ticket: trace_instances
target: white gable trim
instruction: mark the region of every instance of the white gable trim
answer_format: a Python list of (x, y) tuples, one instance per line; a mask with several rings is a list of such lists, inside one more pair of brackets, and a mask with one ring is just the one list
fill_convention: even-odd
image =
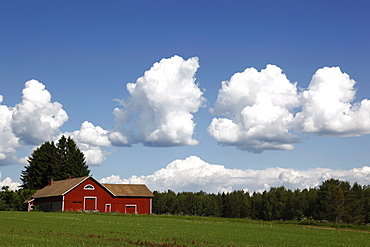
[[(82, 183), (86, 181), (87, 179), (92, 178), (93, 178), (91, 175), (85, 178), (85, 179), (81, 181), (77, 184), (62, 194), (63, 197), (72, 190), (77, 187)], [(97, 182), (95, 179), (94, 180)]]

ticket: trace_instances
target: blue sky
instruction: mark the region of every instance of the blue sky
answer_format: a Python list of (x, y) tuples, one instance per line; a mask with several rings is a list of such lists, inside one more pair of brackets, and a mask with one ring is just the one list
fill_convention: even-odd
[[(331, 176), (366, 183), (370, 181), (368, 149), (370, 126), (367, 122), (370, 111), (361, 101), (369, 99), (370, 37), (368, 10), (370, 4), (366, 1), (184, 1), (22, 1), (13, 2), (0, 2), (0, 89), (2, 112), (1, 118), (5, 119), (5, 107), (11, 116), (2, 126), (2, 140), (0, 149), (6, 157), (1, 161), (2, 178), (17, 184), (24, 165), (21, 158), (28, 156), (37, 145), (66, 133), (81, 133), (81, 125), (87, 120), (93, 130), (99, 125), (105, 134), (85, 136), (79, 140), (91, 154), (101, 154), (90, 167), (94, 178), (115, 182), (143, 182), (149, 184), (151, 189), (200, 190), (216, 191), (235, 189), (257, 190), (282, 184), (292, 187), (314, 186), (323, 179)], [(140, 98), (145, 87), (157, 80), (167, 86), (168, 91), (162, 92), (168, 102), (160, 103), (160, 113), (144, 103), (145, 99)], [(51, 129), (42, 132), (36, 124), (42, 117), (56, 114), (44, 109), (57, 101), (61, 110), (69, 116)], [(46, 101), (34, 112), (21, 111), (22, 91), (31, 79), (38, 80), (28, 84), (30, 96), (50, 94), (50, 101)], [(133, 130), (133, 121), (119, 124), (113, 113), (116, 107), (118, 112), (138, 118), (140, 113), (147, 114)], [(228, 183), (231, 179), (220, 174), (233, 173), (232, 177), (244, 177), (238, 173), (250, 169), (248, 175), (258, 171), (262, 174), (242, 183)], [(343, 120), (342, 116), (330, 114), (325, 110), (337, 108), (344, 96), (351, 118)], [(326, 94), (317, 85), (322, 81), (328, 85), (332, 82), (334, 99), (314, 101), (313, 94), (324, 99)], [(112, 133), (126, 133), (131, 132), (126, 148), (112, 142)], [(241, 93), (247, 103), (241, 107), (249, 110), (227, 115), (241, 105), (232, 102), (236, 93)], [(227, 103), (216, 106), (222, 81), (227, 81), (230, 94), (223, 92)], [(183, 87), (170, 80), (161, 74), (172, 72), (185, 81)], [(237, 84), (258, 82), (260, 86), (248, 88), (252, 92), (246, 96)], [(174, 173), (179, 174), (185, 166), (196, 180), (186, 183), (190, 178), (168, 175)], [(284, 87), (289, 87), (282, 96), (286, 101), (275, 104), (275, 93)], [(164, 136), (165, 130), (177, 129), (180, 141)], [(239, 136), (225, 132), (230, 123), (238, 127)], [(163, 181), (168, 187), (154, 183), (155, 176), (172, 177)], [(137, 85), (136, 97), (125, 88), (129, 82)], [(143, 74), (150, 70), (158, 62), (158, 72), (147, 78)], [(153, 134), (157, 130), (156, 138), (149, 148), (147, 130)], [(180, 120), (174, 123), (162, 121), (174, 113)], [(231, 83), (232, 77), (240, 72), (244, 82)], [(276, 81), (261, 78), (271, 73), (281, 75)], [(259, 144), (269, 144), (270, 148), (257, 148), (253, 141), (258, 139)], [(364, 106), (355, 114), (351, 115), (356, 102)], [(266, 96), (249, 102), (258, 92)], [(156, 123), (148, 123), (148, 116), (157, 117)], [(328, 123), (339, 122), (334, 126), (320, 126), (321, 122)], [(275, 182), (261, 181), (269, 174)], [(261, 129), (254, 134), (249, 131), (258, 125)], [(252, 67), (256, 69), (253, 75), (244, 70)], [(187, 104), (171, 104), (179, 98)], [(207, 131), (213, 120), (215, 124), (213, 131)], [(317, 168), (324, 169), (314, 173), (306, 171)], [(344, 73), (357, 83), (344, 79)], [(352, 170), (361, 167), (360, 176)], [(199, 145), (189, 145), (191, 140), (196, 140)], [(274, 174), (270, 169), (285, 169)], [(258, 103), (272, 101), (273, 106)], [(290, 179), (283, 180), (284, 174), (290, 174)], [(271, 121), (270, 125), (259, 126), (266, 121)], [(16, 140), (17, 144), (9, 145), (9, 140)], [(315, 111), (322, 106), (324, 113)], [(190, 68), (186, 75), (180, 71)], [(186, 129), (190, 134), (179, 134)], [(145, 90), (148, 102), (150, 92)], [(177, 185), (173, 180), (184, 181)], [(320, 177), (311, 183), (312, 177)], [(315, 126), (307, 127), (312, 121)]]

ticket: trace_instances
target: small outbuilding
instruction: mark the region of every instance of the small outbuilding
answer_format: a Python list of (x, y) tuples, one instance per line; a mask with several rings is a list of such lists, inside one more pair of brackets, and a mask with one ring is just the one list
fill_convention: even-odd
[(91, 176), (76, 178), (70, 178), (65, 180), (55, 181), (51, 181), (49, 185), (39, 190), (33, 195), (31, 199), (26, 201), (28, 205), (28, 211), (32, 211), (36, 208), (39, 210), (48, 212), (55, 211), (87, 211), (110, 212), (114, 212), (130, 214), (152, 214), (152, 203), (153, 193), (148, 189), (146, 185), (130, 184), (101, 184)]

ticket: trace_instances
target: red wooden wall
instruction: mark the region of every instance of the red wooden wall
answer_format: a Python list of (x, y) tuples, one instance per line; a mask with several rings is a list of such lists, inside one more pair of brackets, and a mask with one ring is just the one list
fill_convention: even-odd
[[(114, 197), (102, 186), (90, 178), (83, 182), (78, 186), (69, 192), (64, 196), (64, 211), (72, 211), (93, 210), (97, 210), (101, 212), (111, 212), (128, 213), (147, 214), (151, 214), (151, 198), (147, 198), (119, 197)], [(83, 188), (90, 183), (94, 188), (94, 190), (87, 190)]]

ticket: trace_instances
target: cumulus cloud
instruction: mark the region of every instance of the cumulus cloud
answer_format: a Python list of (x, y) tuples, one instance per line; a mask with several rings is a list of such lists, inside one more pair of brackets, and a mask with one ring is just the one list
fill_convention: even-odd
[(16, 190), (20, 189), (21, 184), (17, 182), (13, 182), (11, 178), (10, 177), (6, 177), (3, 181), (0, 181), (0, 191), (3, 186), (9, 186), (9, 189), (12, 190)]
[(13, 107), (9, 107), (1, 104), (3, 100), (3, 96), (0, 97), (0, 165), (8, 165), (17, 162), (16, 153), (19, 147), (29, 145), (38, 145), (47, 140), (51, 140), (57, 136), (60, 132), (59, 129), (68, 119), (67, 113), (62, 109), (62, 105), (57, 102), (51, 102), (51, 95), (45, 88), (43, 84), (35, 80), (30, 80), (25, 83), (25, 87), (22, 92), (23, 94), (21, 102)]
[(359, 136), (370, 133), (370, 101), (366, 99), (353, 104), (356, 92), (354, 88), (355, 81), (337, 67), (330, 68), (326, 67), (318, 70), (314, 75), (307, 89), (299, 93), (296, 84), (292, 84), (283, 73), (281, 69), (274, 65), (269, 65), (259, 72), (253, 68), (248, 68), (243, 72), (234, 74), (229, 81), (223, 81), (218, 96), (211, 113), (222, 117), (214, 118), (208, 128), (209, 134), (216, 139), (219, 144), (227, 146), (234, 146), (240, 149), (255, 152), (260, 152), (271, 149), (282, 150), (294, 150), (294, 144), (300, 142), (300, 137), (297, 133), (305, 134), (310, 133), (326, 136)]
[(192, 191), (194, 192), (202, 190), (209, 193), (228, 192), (235, 190), (240, 190), (249, 191), (250, 193), (268, 190), (272, 187), (284, 186), (289, 189), (293, 190), (297, 188), (302, 189), (316, 187), (326, 180), (332, 178), (348, 181), (352, 183), (357, 182), (363, 185), (370, 183), (370, 167), (354, 168), (350, 170), (335, 170), (327, 168), (318, 168), (302, 170), (275, 167), (262, 170), (244, 169), (230, 169), (226, 168), (222, 165), (210, 164), (195, 156), (191, 156), (183, 160), (179, 159), (172, 162), (165, 167), (148, 176), (132, 176), (126, 179), (121, 179), (119, 175), (115, 175), (99, 180), (103, 183), (126, 183), (137, 184), (144, 183), (152, 190), (163, 191), (172, 190), (176, 192), (187, 191)]
[(2, 106), (3, 96), (0, 97), (0, 164), (5, 165), (22, 161), (15, 156), (18, 148), (30, 145), (39, 145), (45, 141), (58, 140), (61, 135), (71, 136), (79, 146), (81, 150), (85, 154), (87, 163), (91, 165), (101, 164), (106, 159), (106, 153), (102, 148), (112, 146), (129, 146), (135, 143), (142, 143), (147, 146), (168, 146), (195, 145), (199, 142), (193, 138), (195, 124), (193, 120), (193, 113), (197, 112), (205, 100), (201, 91), (195, 81), (195, 73), (199, 67), (198, 58), (194, 57), (187, 60), (177, 56), (155, 63), (142, 77), (137, 79), (136, 83), (128, 83), (127, 88), (130, 95), (126, 101), (122, 101), (123, 109), (114, 109), (115, 125), (111, 130), (106, 130), (87, 121), (82, 124), (80, 130), (70, 132), (60, 133), (60, 127), (68, 120), (68, 116), (60, 103), (51, 101), (51, 94), (42, 83), (35, 80), (26, 81), (23, 91), (22, 101), (13, 107)]
[(123, 109), (114, 109), (115, 122), (115, 126), (111, 131), (109, 138), (114, 145), (128, 145), (136, 143), (142, 143), (147, 146), (170, 146), (193, 145), (199, 144), (197, 140), (193, 139), (194, 129), (195, 125), (192, 114), (198, 111), (204, 101), (203, 94), (195, 82), (195, 73), (199, 67), (198, 58), (195, 57), (185, 60), (177, 55), (168, 59), (164, 59), (154, 64), (150, 70), (146, 71), (143, 76), (137, 79), (136, 83), (127, 83), (127, 89), (130, 95), (126, 101), (122, 101)]
[(12, 108), (10, 108), (6, 106), (1, 104), (3, 100), (3, 96), (0, 95), (0, 165), (5, 165), (11, 163), (16, 159), (15, 156), (16, 151), (17, 153), (17, 149), (19, 146), (19, 138), (16, 137), (12, 130), (11, 125), (12, 116), (13, 112)]
[(98, 146), (91, 146), (84, 144), (80, 144), (79, 147), (80, 149), (84, 154), (86, 158), (86, 163), (89, 165), (99, 165), (103, 163), (105, 161), (106, 157), (106, 152), (102, 150), (102, 148)]
[(342, 72), (339, 67), (325, 67), (317, 71), (313, 76), (309, 86), (302, 94), (302, 112), (297, 113), (296, 121), (301, 131), (308, 133), (315, 133), (319, 135), (332, 136), (358, 136), (370, 133), (370, 101), (367, 99), (362, 100), (361, 102), (353, 103), (356, 93), (354, 86), (356, 82), (350, 78), (348, 74)]
[(83, 122), (79, 131), (75, 131), (71, 134), (76, 141), (83, 143), (99, 146), (110, 146), (111, 144), (108, 138), (108, 131), (103, 129), (99, 126), (95, 126), (90, 122), (87, 121)]
[(25, 83), (25, 87), (22, 92), (23, 94), (22, 101), (13, 107), (9, 107), (1, 104), (4, 98), (0, 94), (0, 165), (8, 165), (14, 163), (27, 164), (27, 156), (19, 159), (15, 155), (20, 147), (31, 145), (38, 145), (46, 141), (57, 141), (62, 135), (71, 136), (76, 142), (81, 150), (85, 154), (86, 162), (90, 165), (94, 165), (101, 164), (105, 159), (106, 154), (101, 148), (111, 146), (108, 136), (108, 131), (87, 121), (82, 124), (80, 130), (69, 132), (61, 133), (60, 128), (68, 119), (68, 115), (62, 108), (60, 103), (51, 101), (51, 94), (42, 83), (35, 80), (30, 80)]
[(106, 158), (106, 152), (102, 151), (102, 147), (108, 147), (112, 145), (108, 137), (109, 133), (107, 130), (105, 130), (99, 126), (95, 126), (90, 122), (86, 121), (82, 123), (80, 130), (72, 132), (66, 132), (62, 135), (69, 136), (74, 139), (80, 149), (85, 155), (87, 164), (92, 165), (98, 165), (102, 163)]
[(293, 110), (300, 105), (296, 84), (292, 84), (287, 78), (280, 68), (274, 65), (267, 65), (266, 68), (259, 72), (253, 68), (249, 68), (242, 72), (234, 74), (229, 81), (222, 81), (222, 87), (219, 91), (218, 97), (211, 112), (215, 115), (224, 116), (220, 118), (214, 118), (208, 128), (208, 132), (212, 136), (222, 145), (231, 145), (243, 150), (258, 152), (269, 149), (286, 150), (293, 150), (293, 144), (299, 142), (299, 138), (290, 131), (294, 119)]
[[(367, 98), (359, 102), (354, 102), (356, 93), (355, 81), (337, 67), (319, 69), (313, 76), (308, 88), (298, 91), (296, 83), (291, 83), (281, 69), (274, 65), (267, 65), (265, 69), (258, 71), (251, 67), (242, 72), (234, 74), (229, 81), (223, 81), (214, 106), (210, 111), (215, 116), (208, 127), (208, 132), (220, 145), (237, 147), (239, 149), (257, 153), (267, 150), (293, 150), (295, 144), (301, 142), (301, 135), (309, 133), (325, 136), (359, 136), (370, 133), (370, 102)], [(195, 125), (192, 117), (205, 102), (203, 94), (196, 83), (195, 73), (199, 67), (198, 57), (194, 57), (187, 60), (177, 56), (158, 61), (134, 83), (127, 83), (129, 97), (121, 102), (122, 107), (114, 109), (113, 113), (115, 121), (114, 127), (106, 131), (86, 120), (79, 130), (62, 134), (73, 137), (86, 157), (87, 163), (91, 165), (101, 164), (106, 158), (105, 147), (116, 146), (128, 146), (138, 143), (142, 143), (147, 146), (170, 146), (195, 145), (199, 142), (193, 138)], [(26, 82), (21, 102), (12, 107), (2, 105), (4, 96), (0, 95), (0, 166), (25, 161), (16, 157), (17, 151), (20, 147), (40, 144), (46, 141), (58, 140), (61, 135), (60, 128), (69, 118), (59, 102), (52, 102), (50, 93), (40, 81), (31, 80)]]
[(36, 145), (40, 144), (46, 140), (52, 140), (60, 133), (59, 129), (68, 119), (67, 113), (62, 109), (62, 105), (57, 102), (51, 102), (51, 94), (46, 90), (44, 85), (36, 80), (30, 80), (25, 83), (25, 87), (22, 92), (23, 93), (22, 102), (18, 104), (12, 109), (13, 113), (11, 123), (11, 127), (14, 133), (20, 140), (22, 142), (27, 145)]

